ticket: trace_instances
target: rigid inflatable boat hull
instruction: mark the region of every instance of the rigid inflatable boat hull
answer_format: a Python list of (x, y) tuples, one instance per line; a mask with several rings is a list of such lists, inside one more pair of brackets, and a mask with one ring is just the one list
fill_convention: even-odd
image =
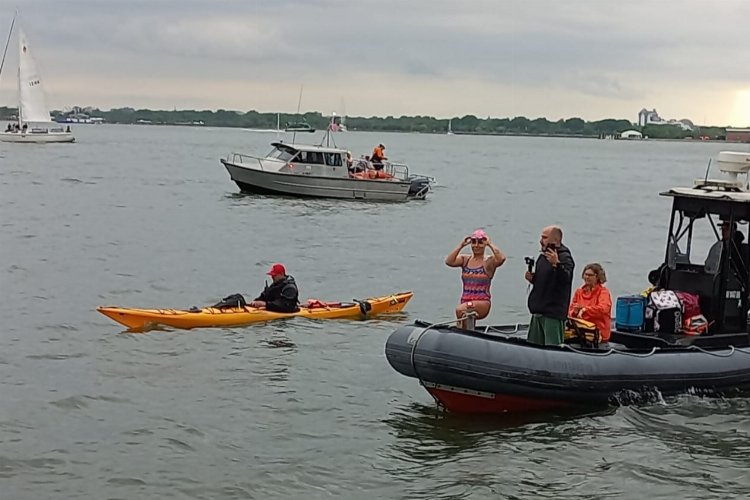
[(669, 395), (695, 391), (706, 394), (730, 394), (750, 388), (750, 349), (731, 347), (706, 349), (695, 346), (667, 348), (633, 349), (588, 350), (565, 346), (540, 346), (527, 343), (524, 338), (491, 335), (445, 327), (427, 327), (419, 323), (399, 328), (386, 341), (385, 354), (392, 367), (401, 374), (418, 379), (433, 396), (450, 411), (489, 412), (531, 411), (571, 405), (603, 405), (623, 402), (645, 393)]

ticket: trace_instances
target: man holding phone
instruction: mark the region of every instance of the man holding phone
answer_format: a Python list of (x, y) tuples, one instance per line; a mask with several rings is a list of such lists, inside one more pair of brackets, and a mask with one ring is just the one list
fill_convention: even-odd
[(528, 298), (528, 308), (532, 315), (527, 338), (529, 342), (545, 345), (558, 345), (563, 343), (564, 335), (564, 326), (570, 301), (573, 275), (575, 264), (569, 249), (562, 244), (562, 230), (557, 226), (549, 226), (543, 229), (540, 240), (541, 252), (536, 261), (535, 270), (526, 272), (525, 277), (533, 286)]

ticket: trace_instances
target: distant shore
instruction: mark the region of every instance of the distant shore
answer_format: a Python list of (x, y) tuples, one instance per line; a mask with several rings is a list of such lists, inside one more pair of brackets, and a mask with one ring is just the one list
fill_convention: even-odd
[[(58, 120), (66, 120), (72, 125), (80, 125), (77, 120), (95, 119), (114, 124), (133, 124), (222, 127), (267, 130), (302, 124), (316, 130), (325, 130), (332, 125), (336, 128), (345, 128), (351, 131), (435, 134), (447, 134), (449, 130), (455, 135), (602, 138), (610, 136), (619, 139), (623, 132), (635, 131), (650, 139), (695, 140), (720, 140), (726, 136), (726, 127), (702, 126), (689, 130), (676, 125), (652, 125), (640, 126), (626, 119), (606, 119), (595, 121), (587, 121), (576, 117), (551, 121), (544, 118), (529, 118), (521, 116), (510, 118), (480, 118), (472, 115), (443, 119), (428, 116), (374, 117), (325, 116), (318, 112), (294, 114), (286, 113), (261, 113), (256, 111), (202, 110), (160, 110), (121, 108), (105, 111), (95, 108), (74, 107), (75, 112), (53, 111), (52, 115)], [(13, 121), (17, 112), (16, 108), (0, 107), (0, 120)]]

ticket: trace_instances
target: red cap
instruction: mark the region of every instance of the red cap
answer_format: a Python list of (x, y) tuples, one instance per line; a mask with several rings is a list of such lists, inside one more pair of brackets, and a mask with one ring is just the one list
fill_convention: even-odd
[(282, 264), (276, 263), (271, 268), (266, 274), (272, 276), (272, 277), (278, 275), (286, 275), (286, 271), (284, 266)]

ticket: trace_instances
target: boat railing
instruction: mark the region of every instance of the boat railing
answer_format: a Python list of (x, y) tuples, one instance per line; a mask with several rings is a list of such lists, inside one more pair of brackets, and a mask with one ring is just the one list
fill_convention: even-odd
[(393, 177), (405, 180), (409, 178), (409, 169), (407, 165), (402, 163), (386, 162), (385, 163), (384, 167), (387, 173), (391, 174)]
[(240, 163), (244, 164), (249, 163), (256, 162), (260, 168), (260, 170), (264, 170), (262, 162), (262, 159), (256, 156), (238, 153), (230, 153), (227, 157), (227, 162), (235, 164)]

